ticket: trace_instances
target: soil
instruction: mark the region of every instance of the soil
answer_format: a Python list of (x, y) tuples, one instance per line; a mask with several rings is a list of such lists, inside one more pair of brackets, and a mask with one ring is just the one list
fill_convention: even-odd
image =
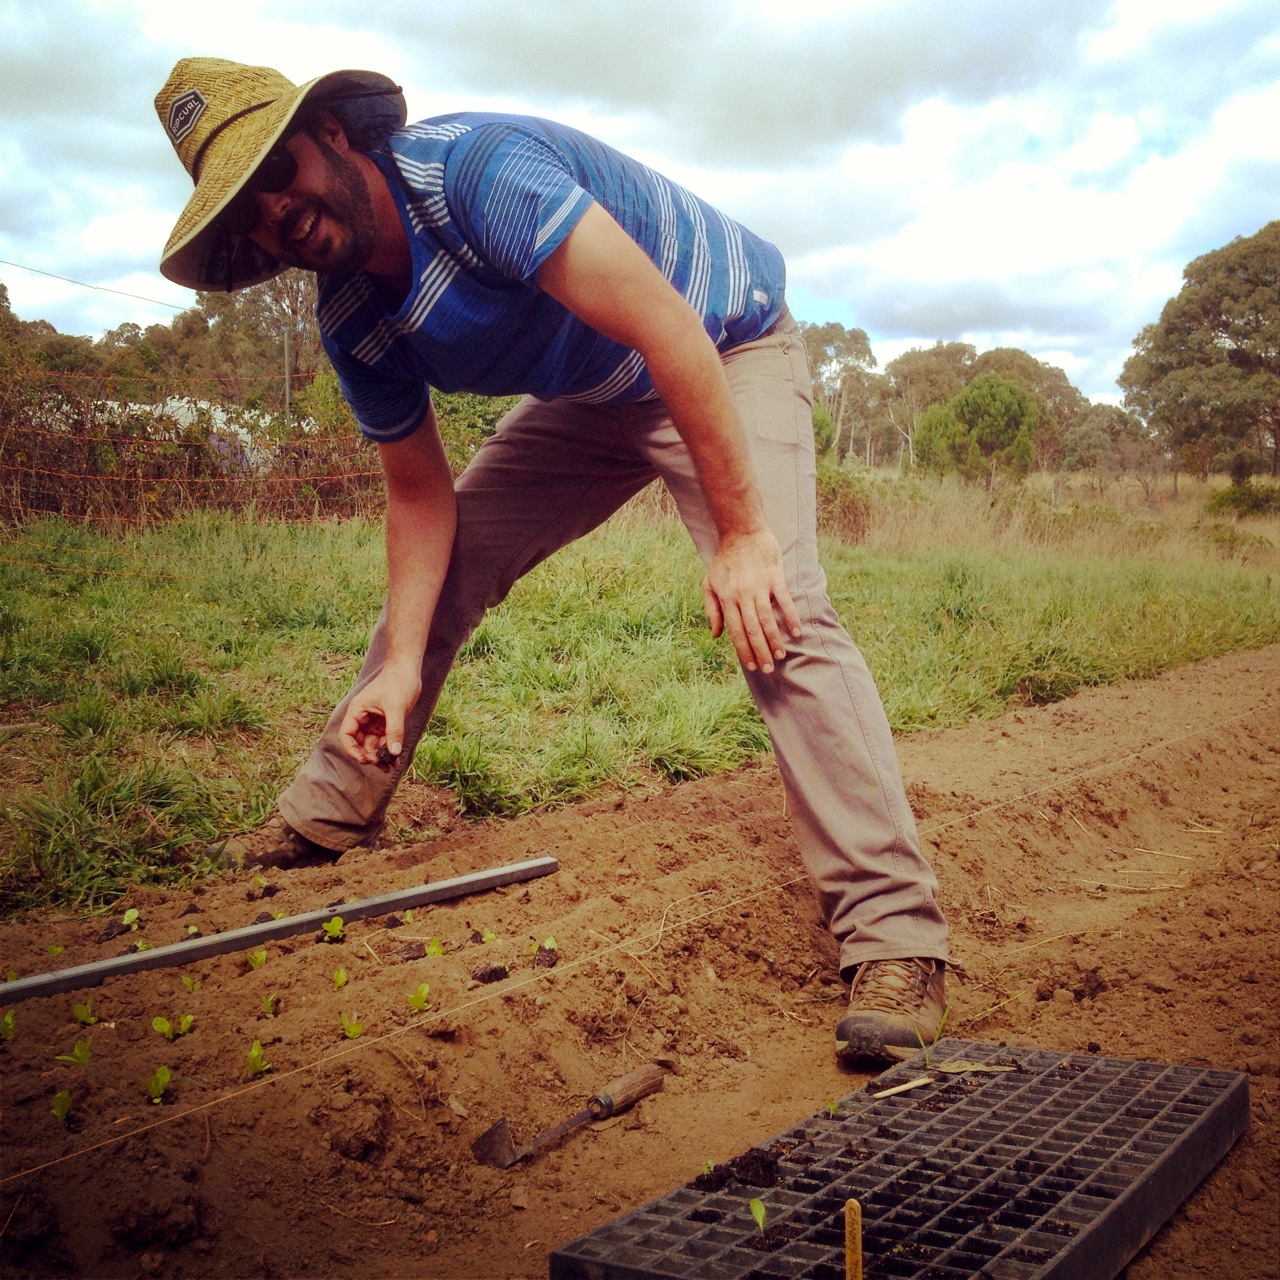
[[(111, 913), (137, 908), (140, 927), (111, 938), (104, 919), (31, 918), (0, 928), (0, 967), (26, 976), (117, 955), (139, 940), (155, 945), (247, 925), (266, 911), (295, 913), (553, 853), (557, 874), (384, 921), (350, 922), (338, 943), (308, 933), (266, 945), (266, 963), (252, 969), (244, 952), (14, 1005), (13, 1038), (1, 1042), (0, 1257), (7, 1276), (544, 1277), (551, 1249), (761, 1143), (868, 1082), (835, 1064), (831, 1034), (846, 995), (789, 831), (784, 791), (767, 759), (727, 775), (506, 822), (462, 823), (438, 791), (406, 789), (396, 819), (422, 837), (377, 852), (352, 851), (335, 866), (220, 879), (186, 892), (136, 893)], [(1123, 1273), (1126, 1280), (1274, 1278), (1280, 1253), (1280, 1021), (1276, 995), (1280, 892), (1280, 645), (946, 731), (917, 734), (899, 743), (904, 771), (954, 931), (949, 1036), (1249, 1073), (1252, 1126), (1224, 1161)], [(504, 1114), (520, 1142), (578, 1110), (604, 1082), (652, 1059), (670, 1068), (662, 1091), (504, 1172), (476, 1163), (469, 1143)], [(151, 1020), (195, 1015), (187, 1034), (166, 1042)], [(145, 1084), (162, 1065), (173, 1073), (160, 1105)], [(58, 1090), (73, 1095), (66, 1128), (50, 1110)], [(251, 1076), (248, 1052), (257, 1039), (271, 1071)], [(88, 1066), (55, 1060), (91, 1038)], [(86, 1030), (72, 1014), (86, 1000), (98, 1021)], [(408, 1003), (425, 981), (428, 1009)]]

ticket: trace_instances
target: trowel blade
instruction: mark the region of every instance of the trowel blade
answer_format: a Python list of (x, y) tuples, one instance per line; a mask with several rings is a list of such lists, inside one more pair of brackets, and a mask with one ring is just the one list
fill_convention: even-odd
[(508, 1168), (518, 1160), (522, 1153), (516, 1148), (508, 1126), (507, 1118), (503, 1117), (472, 1142), (471, 1148), (477, 1160), (481, 1163), (503, 1169)]

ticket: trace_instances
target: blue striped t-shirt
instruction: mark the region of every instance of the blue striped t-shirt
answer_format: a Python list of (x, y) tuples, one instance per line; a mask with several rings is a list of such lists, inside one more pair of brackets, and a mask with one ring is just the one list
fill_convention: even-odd
[(576, 130), (543, 120), (509, 115), (462, 113), (422, 121), (393, 135), (385, 152), (373, 154), (397, 202), (412, 248), (414, 284), (399, 311), (389, 312), (367, 275), (320, 276), (317, 315), (322, 339), (364, 435), (386, 443), (412, 434), (426, 413), (430, 387), (495, 395), (524, 393), (603, 404), (641, 400), (655, 393), (640, 355), (601, 336), (536, 287), (536, 273), (595, 200), (616, 219), (696, 310), (713, 342), (722, 350), (757, 337), (775, 320), (783, 305), (784, 263), (778, 249), (646, 166)]

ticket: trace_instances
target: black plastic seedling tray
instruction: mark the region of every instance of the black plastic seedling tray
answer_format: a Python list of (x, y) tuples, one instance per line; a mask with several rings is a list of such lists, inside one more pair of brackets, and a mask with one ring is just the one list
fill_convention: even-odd
[[(944, 1040), (837, 1104), (782, 1132), (776, 1139), (555, 1251), (549, 1260), (552, 1280), (844, 1280), (844, 1204), (851, 1197), (861, 1203), (866, 1280), (1112, 1280), (1215, 1166), (1249, 1125), (1248, 1077), (1236, 1073)], [(749, 1207), (753, 1197), (765, 1203), (767, 1231), (793, 1237), (766, 1251)], [(871, 1095), (927, 1074), (932, 1082), (887, 1098)], [(953, 1069), (967, 1062), (987, 1069)]]

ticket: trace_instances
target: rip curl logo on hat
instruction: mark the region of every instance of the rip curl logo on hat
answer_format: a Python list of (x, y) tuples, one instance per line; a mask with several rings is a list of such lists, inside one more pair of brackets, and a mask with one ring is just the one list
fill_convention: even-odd
[(170, 107), (165, 125), (174, 145), (180, 143), (192, 130), (207, 106), (206, 100), (198, 90), (191, 90), (178, 97)]

